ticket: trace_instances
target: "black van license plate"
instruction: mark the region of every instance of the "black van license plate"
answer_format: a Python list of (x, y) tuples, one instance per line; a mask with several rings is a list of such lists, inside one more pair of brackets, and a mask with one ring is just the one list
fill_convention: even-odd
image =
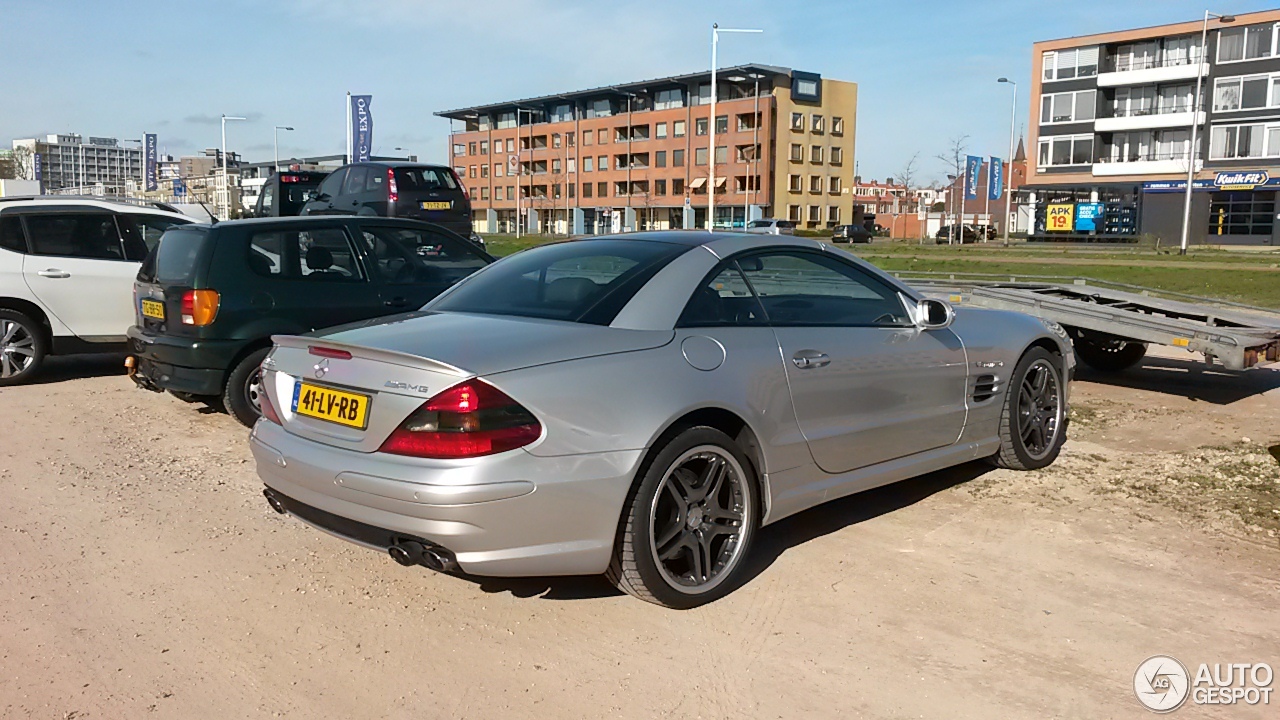
[(452, 207), (452, 201), (424, 201), (420, 203), (423, 210), (450, 210)]

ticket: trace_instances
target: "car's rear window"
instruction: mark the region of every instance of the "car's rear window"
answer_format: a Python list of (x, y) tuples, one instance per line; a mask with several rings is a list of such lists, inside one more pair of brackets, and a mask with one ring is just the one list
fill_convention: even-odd
[(419, 168), (395, 168), (395, 174), (398, 192), (406, 192), (440, 190), (457, 190), (458, 186), (452, 174), (448, 169), (427, 167)]
[(208, 228), (183, 227), (168, 230), (161, 236), (159, 244), (148, 256), (141, 268), (138, 277), (139, 281), (171, 285), (187, 285), (191, 283), (195, 274), (197, 261), (202, 247), (208, 235)]
[(505, 258), (473, 276), (454, 290), (427, 306), (429, 310), (518, 316), (607, 325), (646, 282), (671, 260), (690, 249), (688, 245), (649, 241), (621, 240), (586, 240), (539, 247)]

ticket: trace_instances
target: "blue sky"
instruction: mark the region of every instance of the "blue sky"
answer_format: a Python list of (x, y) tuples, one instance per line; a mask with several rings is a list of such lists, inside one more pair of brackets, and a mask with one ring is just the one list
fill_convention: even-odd
[[(228, 147), (255, 161), (271, 159), (273, 125), (292, 125), (296, 131), (281, 134), (281, 155), (342, 153), (345, 91), (373, 94), (375, 152), (389, 154), (399, 145), (427, 160), (445, 159), (449, 123), (433, 111), (699, 70), (709, 66), (709, 25), (763, 28), (764, 35), (722, 36), (721, 65), (754, 62), (793, 67), (860, 83), (856, 157), (863, 177), (892, 176), (917, 152), (921, 181), (942, 178), (946, 168), (935, 158), (954, 136), (967, 135), (974, 155), (1007, 154), (1010, 90), (995, 79), (1007, 75), (1019, 82), (1018, 125), (1026, 128), (1032, 41), (1195, 19), (1205, 6), (1182, 0), (989, 0), (985, 2), (824, 0), (586, 1), (572, 0), (264, 0), (91, 2), (0, 0), (4, 42), (0, 43), (0, 141), (57, 131), (137, 139), (143, 131), (156, 132), (164, 150), (177, 156), (220, 144), (218, 115), (243, 115), (251, 120), (228, 125)], [(1238, 13), (1267, 9), (1275, 3), (1217, 0), (1215, 12)]]

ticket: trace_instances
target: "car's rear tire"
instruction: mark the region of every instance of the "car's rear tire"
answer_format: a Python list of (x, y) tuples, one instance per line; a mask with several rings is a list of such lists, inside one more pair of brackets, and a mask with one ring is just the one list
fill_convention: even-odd
[(1073, 346), (1078, 358), (1092, 369), (1106, 373), (1120, 372), (1136, 365), (1144, 358), (1148, 347), (1146, 343), (1130, 341), (1102, 334), (1080, 331), (1073, 339)]
[(39, 322), (22, 312), (0, 307), (0, 386), (16, 385), (27, 382), (38, 373), (47, 355), (46, 337), (43, 328)]
[(1048, 466), (1056, 459), (1065, 440), (1067, 423), (1066, 390), (1061, 357), (1040, 347), (1033, 347), (1024, 354), (1010, 377), (999, 426), (1000, 450), (989, 459), (998, 466), (1018, 470), (1033, 470)]
[(270, 348), (263, 348), (249, 354), (235, 366), (229, 374), (223, 396), (223, 405), (231, 415), (247, 427), (252, 427), (260, 416), (260, 407), (258, 399), (260, 372), (260, 365), (269, 352)]
[(638, 598), (674, 609), (692, 608), (723, 597), (736, 586), (759, 524), (760, 499), (753, 467), (738, 444), (720, 430), (701, 426), (684, 429), (664, 444), (644, 466), (624, 508), (614, 556), (606, 575), (618, 588)]

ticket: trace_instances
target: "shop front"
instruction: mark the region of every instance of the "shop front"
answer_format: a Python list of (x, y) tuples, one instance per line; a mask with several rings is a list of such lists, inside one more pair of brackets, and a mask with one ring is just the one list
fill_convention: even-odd
[[(1190, 242), (1194, 244), (1229, 245), (1280, 245), (1280, 224), (1277, 220), (1277, 195), (1280, 191), (1280, 177), (1273, 177), (1266, 170), (1230, 170), (1217, 172), (1212, 179), (1197, 179), (1193, 185)], [(1144, 230), (1168, 240), (1180, 239), (1181, 223), (1184, 210), (1186, 180), (1146, 182), (1143, 186), (1146, 210), (1143, 215)]]

